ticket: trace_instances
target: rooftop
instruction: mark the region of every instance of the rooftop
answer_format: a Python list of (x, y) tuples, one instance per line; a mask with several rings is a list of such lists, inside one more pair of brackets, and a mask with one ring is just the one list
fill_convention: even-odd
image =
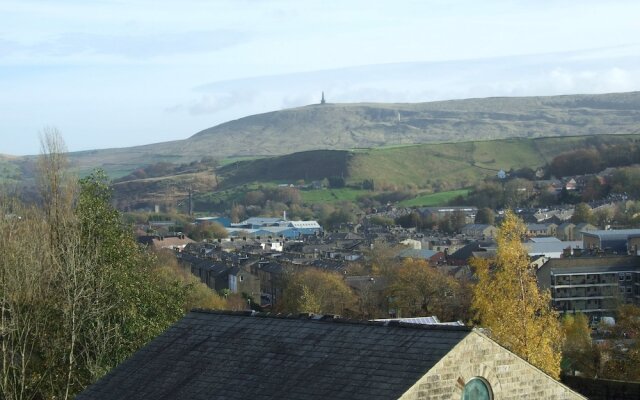
[(619, 230), (601, 230), (585, 231), (581, 233), (586, 236), (594, 236), (598, 237), (602, 240), (627, 240), (631, 236), (640, 235), (640, 229), (623, 229)]
[(606, 272), (621, 271), (626, 271), (634, 269), (640, 269), (640, 257), (636, 256), (614, 256), (586, 257), (570, 257), (558, 259), (551, 259), (545, 264), (553, 274), (586, 273), (600, 271)]
[(455, 346), (471, 332), (470, 328), (461, 326), (405, 324), (398, 322), (375, 323), (335, 319), (330, 316), (314, 316), (288, 317), (242, 312), (238, 313), (203, 311), (193, 311), (162, 334), (83, 393), (77, 399), (109, 399), (118, 398), (155, 399), (161, 398), (208, 399), (214, 394), (216, 398), (237, 399), (383, 399), (398, 398)]

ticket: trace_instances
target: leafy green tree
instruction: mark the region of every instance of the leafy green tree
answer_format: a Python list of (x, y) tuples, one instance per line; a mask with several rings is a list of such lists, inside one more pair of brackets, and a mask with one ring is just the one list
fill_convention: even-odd
[(374, 225), (385, 226), (393, 226), (395, 222), (392, 218), (377, 215), (372, 217), (369, 220), (370, 223)]
[(597, 347), (592, 344), (591, 333), (591, 329), (589, 326), (589, 321), (586, 315), (579, 313), (577, 314), (566, 314), (562, 320), (562, 329), (566, 339), (562, 351), (563, 358), (561, 363), (563, 372), (574, 375), (579, 371), (582, 376), (595, 377), (598, 372), (600, 360), (600, 353)]
[(266, 199), (265, 193), (263, 191), (259, 190), (254, 190), (256, 191), (250, 191), (245, 194), (244, 199), (244, 203), (246, 206), (253, 205), (262, 206), (264, 203)]
[(345, 224), (353, 221), (353, 214), (349, 210), (344, 207), (342, 207), (332, 212), (323, 222), (323, 224), (326, 228), (333, 229), (338, 228), (341, 224)]
[(479, 224), (484, 224), (493, 225), (495, 222), (495, 214), (492, 209), (485, 207), (479, 209), (476, 215), (474, 223)]
[(466, 223), (466, 216), (464, 212), (459, 210), (457, 210), (452, 213), (443, 217), (437, 221), (438, 228), (443, 231), (449, 233), (454, 233), (459, 232)]
[(607, 229), (607, 226), (610, 225), (613, 220), (614, 215), (615, 211), (612, 207), (603, 207), (594, 211), (593, 216), (593, 223), (599, 227), (603, 229)]
[[(157, 335), (182, 316), (188, 287), (179, 285), (175, 280), (169, 282), (156, 272), (153, 256), (142, 251), (129, 231), (121, 224), (120, 215), (110, 204), (110, 190), (106, 176), (100, 171), (80, 180), (80, 190), (74, 214), (63, 222), (64, 232), (51, 255), (51, 261), (54, 266), (51, 283), (55, 289), (51, 295), (55, 306), (50, 312), (52, 325), (47, 328), (49, 346), (45, 352), (45, 358), (49, 360), (48, 371), (51, 375), (51, 397), (69, 397), (122, 361), (150, 339)], [(64, 387), (56, 384), (62, 375), (66, 378)]]
[(575, 204), (580, 203), (581, 199), (580, 195), (573, 190), (569, 190), (568, 191), (566, 187), (563, 187), (560, 192), (558, 196), (558, 202), (562, 203), (563, 204)]
[(575, 207), (573, 215), (571, 221), (576, 224), (581, 223), (591, 223), (593, 220), (593, 216), (591, 207), (585, 203), (578, 203)]
[(473, 204), (480, 208), (485, 207), (495, 209), (503, 207), (505, 201), (504, 188), (500, 183), (492, 181), (488, 181), (477, 185), (475, 187), (469, 195), (466, 202), (468, 204)]
[(524, 223), (513, 212), (507, 211), (497, 237), (497, 251), (492, 270), (486, 260), (476, 259), (472, 262), (478, 281), (473, 291), (474, 297), (472, 305), (476, 312), (476, 318), (481, 326), (488, 329), (496, 341), (555, 378), (559, 377), (563, 336), (556, 311), (550, 307), (550, 294), (546, 291), (541, 291), (538, 287), (534, 268), (530, 265), (527, 250), (522, 242), (526, 231)]
[(415, 228), (419, 230), (422, 228), (422, 218), (420, 214), (416, 211), (412, 211), (411, 213), (402, 215), (396, 218), (395, 223), (405, 228)]
[(344, 177), (340, 176), (333, 176), (328, 178), (329, 187), (332, 188), (341, 188), (345, 187), (346, 183), (346, 181)]
[(603, 184), (599, 178), (595, 176), (591, 176), (587, 181), (582, 191), (581, 197), (583, 201), (588, 202), (600, 199), (606, 197), (610, 189), (608, 185)]
[(219, 239), (226, 238), (228, 234), (227, 230), (223, 226), (218, 223), (214, 222), (203, 222), (198, 224), (194, 228), (189, 228), (187, 233), (190, 238), (196, 241), (201, 241), (204, 239)]
[(634, 198), (640, 197), (640, 168), (638, 167), (619, 168), (613, 175), (611, 191), (617, 193), (625, 193)]
[(44, 139), (46, 153), (40, 161), (45, 170), (41, 179), (42, 207), (28, 207), (16, 201), (0, 199), (0, 289), (0, 345), (2, 349), (0, 371), (0, 399), (68, 399), (121, 362), (183, 315), (187, 306), (202, 304), (218, 306), (210, 296), (194, 295), (195, 282), (184, 279), (173, 269), (160, 265), (154, 255), (146, 252), (137, 244), (129, 228), (123, 224), (119, 213), (111, 205), (109, 182), (103, 172), (96, 172), (81, 180), (78, 186), (62, 169), (64, 165), (59, 136)]
[(518, 207), (524, 205), (525, 203), (533, 193), (533, 185), (531, 181), (525, 179), (517, 178), (508, 181), (504, 186), (505, 205), (508, 207)]
[(612, 336), (605, 347), (604, 352), (606, 355), (602, 373), (603, 378), (630, 381), (640, 381), (640, 307), (632, 304), (620, 304), (616, 310), (616, 323), (612, 330)]

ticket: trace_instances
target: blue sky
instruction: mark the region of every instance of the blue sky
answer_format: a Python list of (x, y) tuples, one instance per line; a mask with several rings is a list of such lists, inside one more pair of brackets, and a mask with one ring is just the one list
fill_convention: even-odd
[(640, 2), (632, 1), (313, 1), (203, 0), (163, 1), (1, 0), (0, 11), (0, 153), (19, 155), (39, 152), (38, 134), (47, 126), (60, 129), (70, 151), (127, 146), (187, 138), (198, 131), (243, 116), (317, 102), (323, 89), (329, 102), (414, 102), (473, 97), (599, 93), (640, 90)]

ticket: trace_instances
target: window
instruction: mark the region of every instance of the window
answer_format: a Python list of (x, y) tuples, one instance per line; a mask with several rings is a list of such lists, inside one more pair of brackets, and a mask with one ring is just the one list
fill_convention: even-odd
[(465, 384), (462, 396), (462, 400), (492, 400), (493, 398), (489, 383), (485, 379), (478, 377), (474, 377)]
[(619, 280), (622, 281), (624, 280), (624, 273), (619, 273), (618, 276)]

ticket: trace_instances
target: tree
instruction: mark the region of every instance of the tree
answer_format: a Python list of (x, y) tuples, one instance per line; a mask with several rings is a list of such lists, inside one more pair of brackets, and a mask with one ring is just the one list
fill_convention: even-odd
[(1, 339), (0, 399), (20, 399), (34, 397), (34, 388), (46, 384), (45, 368), (38, 360), (41, 352), (37, 338), (48, 326), (49, 293), (46, 288), (48, 265), (44, 256), (48, 250), (49, 241), (24, 240), (24, 238), (36, 238), (46, 231), (46, 224), (39, 209), (23, 206), (9, 199), (0, 198), (0, 268), (0, 331)]
[(116, 365), (183, 315), (183, 305), (190, 287), (158, 273), (153, 255), (143, 252), (137, 244), (130, 231), (121, 224), (120, 214), (110, 204), (111, 192), (106, 174), (95, 172), (80, 181), (80, 188), (74, 213), (63, 220), (57, 220), (57, 229), (62, 228), (64, 232), (52, 246), (55, 250), (48, 256), (51, 267), (49, 286), (52, 304), (49, 311), (48, 326), (42, 335), (45, 341), (40, 344), (50, 380), (50, 391), (45, 397), (69, 398)]
[(398, 309), (398, 314), (404, 317), (435, 315), (444, 320), (465, 319), (459, 313), (460, 309), (465, 307), (459, 307), (459, 303), (463, 298), (461, 289), (458, 281), (433, 267), (429, 266), (427, 262), (422, 260), (406, 259), (394, 272), (391, 276), (391, 284), (389, 288), (389, 294), (393, 300), (391, 305)]
[(379, 243), (374, 243), (370, 249), (365, 250), (364, 254), (366, 262), (367, 273), (376, 276), (385, 276), (390, 277), (394, 275), (399, 265), (396, 257), (400, 251), (406, 249), (406, 246), (402, 245), (395, 245), (385, 242), (381, 242)]
[(472, 264), (479, 280), (473, 290), (473, 307), (476, 312), (476, 318), (481, 326), (488, 329), (492, 337), (499, 343), (555, 378), (559, 378), (561, 353), (563, 338), (557, 314), (550, 306), (550, 294), (546, 291), (541, 291), (537, 285), (535, 271), (530, 265), (527, 251), (522, 242), (526, 231), (524, 223), (511, 211), (507, 211), (497, 237), (497, 252), (491, 271), (487, 260), (473, 259)]
[(112, 207), (109, 183), (104, 173), (95, 172), (76, 184), (63, 169), (65, 164), (61, 141), (54, 131), (54, 136), (43, 139), (47, 152), (40, 161), (44, 169), (40, 184), (43, 202), (41, 207), (30, 207), (13, 200), (0, 199), (0, 299), (0, 345), (2, 349), (0, 372), (0, 399), (70, 398), (118, 364), (182, 316), (187, 306), (203, 304), (215, 306), (210, 296), (193, 293), (196, 285), (183, 279), (173, 269), (160, 266), (155, 256), (144, 251), (136, 242), (130, 230), (123, 224), (119, 212)]
[(379, 215), (373, 215), (369, 220), (369, 221), (372, 225), (387, 226), (393, 226), (395, 222), (392, 218)]
[(555, 157), (550, 164), (550, 171), (553, 176), (560, 177), (574, 175), (579, 175), (598, 172), (602, 169), (602, 160), (599, 153), (596, 149), (580, 149), (561, 154)]
[(352, 222), (354, 217), (352, 213), (344, 206), (334, 211), (323, 221), (323, 225), (330, 229), (336, 229), (340, 227), (340, 225)]
[(355, 297), (352, 291), (346, 284), (340, 274), (321, 270), (313, 268), (308, 268), (302, 271), (292, 272), (287, 276), (284, 284), (281, 304), (278, 305), (283, 311), (290, 312), (326, 313), (343, 315), (349, 310), (353, 310), (355, 303)]
[(573, 215), (571, 221), (576, 224), (581, 223), (591, 223), (593, 219), (592, 209), (588, 204), (584, 203), (578, 203), (575, 207)]
[(505, 203), (507, 207), (518, 207), (524, 204), (529, 198), (533, 191), (533, 185), (531, 181), (525, 179), (517, 178), (508, 181), (504, 186)]
[(600, 199), (606, 197), (610, 189), (608, 185), (603, 184), (599, 178), (595, 176), (592, 176), (588, 178), (584, 188), (582, 192), (581, 197), (583, 201), (588, 202)]
[(181, 285), (189, 288), (183, 307), (184, 312), (188, 312), (194, 308), (217, 309), (225, 309), (227, 306), (226, 302), (213, 290), (200, 281), (200, 279), (191, 273), (189, 268), (185, 269), (179, 265), (174, 252), (166, 249), (156, 252), (156, 269), (160, 278), (169, 284), (178, 282)]
[(265, 200), (265, 194), (263, 191), (259, 190), (254, 190), (256, 191), (250, 191), (245, 194), (244, 199), (244, 203), (246, 206), (253, 205), (261, 206), (264, 204)]
[(616, 310), (616, 323), (612, 330), (612, 337), (609, 341), (604, 351), (606, 355), (602, 373), (603, 378), (630, 381), (640, 381), (640, 307), (632, 304), (620, 304)]
[(495, 215), (492, 209), (485, 207), (484, 208), (480, 208), (477, 213), (474, 222), (477, 224), (484, 224), (493, 225), (495, 222)]
[(615, 210), (611, 207), (604, 206), (597, 209), (593, 212), (593, 222), (599, 227), (603, 229), (608, 229), (608, 225), (610, 225), (613, 219)]
[(566, 339), (565, 340), (562, 352), (563, 357), (562, 364), (562, 370), (574, 376), (578, 370), (582, 376), (592, 377), (596, 376), (599, 368), (600, 358), (600, 353), (597, 347), (592, 345), (591, 334), (588, 317), (581, 313), (576, 314), (566, 314), (562, 320), (562, 329)]
[(420, 214), (416, 211), (412, 211), (411, 213), (402, 215), (396, 218), (395, 223), (405, 228), (415, 228), (419, 231), (422, 227), (422, 218)]
[(204, 239), (220, 239), (228, 237), (228, 233), (226, 229), (220, 224), (216, 222), (210, 222), (206, 221), (204, 222), (198, 223), (194, 228), (189, 228), (187, 233), (190, 238), (196, 241), (201, 241)]
[(504, 189), (502, 185), (493, 181), (488, 181), (477, 185), (469, 195), (467, 199), (468, 204), (474, 204), (478, 207), (487, 207), (493, 209), (503, 207), (504, 203)]
[(237, 223), (241, 220), (245, 218), (245, 207), (234, 203), (231, 208), (230, 215), (232, 222)]
[(344, 177), (340, 176), (333, 176), (328, 178), (329, 187), (332, 188), (341, 188), (345, 187), (346, 183), (346, 181)]

